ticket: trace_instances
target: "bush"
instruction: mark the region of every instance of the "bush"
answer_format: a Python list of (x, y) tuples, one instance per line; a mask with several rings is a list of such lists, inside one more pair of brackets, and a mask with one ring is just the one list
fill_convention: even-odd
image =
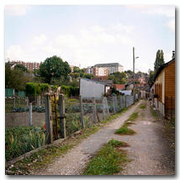
[(61, 91), (66, 95), (70, 97), (71, 96), (78, 96), (79, 94), (79, 88), (78, 87), (68, 86), (62, 85), (61, 87)]
[(46, 92), (44, 91), (48, 91), (49, 87), (50, 86), (46, 83), (38, 83), (28, 82), (27, 84), (26, 82), (25, 92), (26, 90), (26, 95), (29, 96), (34, 96), (34, 97), (40, 94)]

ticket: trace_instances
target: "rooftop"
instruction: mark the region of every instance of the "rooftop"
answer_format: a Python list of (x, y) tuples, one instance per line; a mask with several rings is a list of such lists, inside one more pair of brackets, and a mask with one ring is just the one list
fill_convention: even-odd
[(106, 67), (119, 66), (124, 67), (118, 63), (104, 63), (102, 64), (97, 64), (93, 66), (96, 67)]

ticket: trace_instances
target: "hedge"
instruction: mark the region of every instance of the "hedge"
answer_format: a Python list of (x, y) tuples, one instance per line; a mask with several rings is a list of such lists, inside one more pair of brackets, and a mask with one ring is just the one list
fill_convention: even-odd
[(25, 91), (27, 96), (35, 96), (39, 95), (44, 92), (48, 90), (49, 89), (49, 85), (46, 83), (37, 83), (30, 82), (26, 83)]
[(79, 88), (78, 87), (68, 86), (62, 85), (61, 88), (61, 90), (65, 95), (70, 96), (78, 96), (79, 94)]

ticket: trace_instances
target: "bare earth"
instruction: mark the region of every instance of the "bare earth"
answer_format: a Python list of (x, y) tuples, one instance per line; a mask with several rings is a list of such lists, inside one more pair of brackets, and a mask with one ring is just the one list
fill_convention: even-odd
[[(124, 168), (122, 175), (170, 175), (174, 174), (174, 164), (168, 159), (171, 159), (171, 153), (167, 145), (167, 141), (161, 134), (162, 125), (154, 120), (149, 110), (149, 102), (145, 101), (141, 101), (131, 107), (124, 113), (115, 120), (102, 128), (96, 133), (85, 139), (79, 144), (69, 151), (64, 155), (57, 158), (50, 164), (45, 168), (32, 173), (31, 175), (81, 175), (84, 169), (89, 161), (102, 146), (108, 142), (112, 138), (122, 141), (124, 141), (130, 145), (130, 147), (126, 148), (128, 157), (131, 159)], [(138, 119), (134, 122), (137, 123), (129, 127), (136, 131), (137, 134), (129, 136), (123, 136), (115, 135), (114, 133), (117, 129), (123, 125), (124, 121), (126, 121), (129, 117), (135, 111), (139, 113)], [(145, 102), (147, 106), (145, 110), (139, 109), (138, 106), (143, 102)]]

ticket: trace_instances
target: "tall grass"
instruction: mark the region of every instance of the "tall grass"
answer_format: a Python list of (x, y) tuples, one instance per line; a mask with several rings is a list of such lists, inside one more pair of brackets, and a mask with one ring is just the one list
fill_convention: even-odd
[(8, 128), (6, 129), (5, 138), (5, 159), (8, 161), (19, 156), (23, 154), (39, 147), (46, 144), (47, 137), (45, 132), (42, 128), (34, 127), (19, 127), (15, 128)]

